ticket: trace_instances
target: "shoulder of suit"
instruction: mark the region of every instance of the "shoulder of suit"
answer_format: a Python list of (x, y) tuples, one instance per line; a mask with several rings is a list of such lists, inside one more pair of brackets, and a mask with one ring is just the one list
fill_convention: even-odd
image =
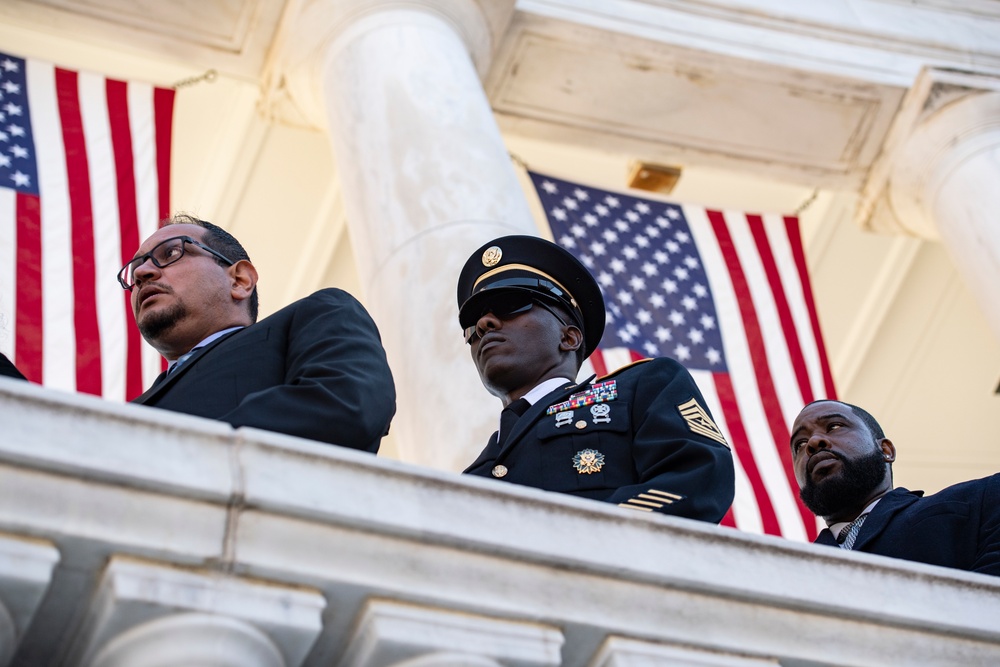
[(282, 307), (256, 323), (257, 324), (281, 314), (286, 314), (306, 305), (319, 308), (321, 304), (342, 306), (346, 304), (360, 306), (360, 302), (349, 293), (341, 289), (332, 287), (318, 290), (310, 294)]
[(946, 500), (952, 498), (958, 499), (960, 498), (964, 499), (972, 495), (977, 495), (981, 493), (988, 492), (991, 488), (993, 493), (1000, 492), (1000, 472), (996, 474), (982, 478), (960, 482), (944, 488), (937, 492), (926, 497), (929, 499)]
[(329, 296), (344, 297), (353, 298), (350, 294), (342, 289), (333, 287), (328, 287), (316, 291), (304, 298), (307, 298)]

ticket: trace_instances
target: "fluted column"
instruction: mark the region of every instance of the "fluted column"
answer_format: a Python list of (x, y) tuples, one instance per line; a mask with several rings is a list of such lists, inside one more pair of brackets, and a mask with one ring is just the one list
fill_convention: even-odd
[(897, 229), (922, 238), (941, 241), (951, 254), (957, 270), (980, 305), (996, 336), (1000, 338), (1000, 223), (997, 216), (1000, 202), (1000, 79), (930, 71), (922, 75), (902, 110), (885, 158), (875, 172), (878, 187), (869, 189), (870, 212), (866, 221), (871, 227)]
[[(514, 3), (507, 0), (454, 0), (434, 2), (342, 2), (318, 0), (305, 6), (288, 38), (304, 40), (305, 45), (289, 45), (289, 89), (308, 113), (321, 107), (336, 158), (351, 239), (366, 301), (382, 332), (398, 391), (398, 412), (392, 428), (405, 460), (455, 469), (470, 463), (494, 428), (500, 406), (481, 386), (458, 327), (455, 291), (458, 273), (468, 254), (492, 236), (537, 232), (480, 81), (495, 43), (504, 30)], [(330, 27), (318, 34), (316, 24)]]

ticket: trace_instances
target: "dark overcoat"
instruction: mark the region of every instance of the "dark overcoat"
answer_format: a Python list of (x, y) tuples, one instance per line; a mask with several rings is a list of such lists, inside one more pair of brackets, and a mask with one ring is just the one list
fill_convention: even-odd
[(173, 372), (161, 374), (150, 389), (132, 402), (140, 404), (225, 421), (236, 427), (249, 426), (376, 453), (396, 408), (394, 384), (376, 326), (361, 304), (346, 292), (332, 288), (319, 291), (288, 306), (254, 324), (226, 336), (202, 348)]

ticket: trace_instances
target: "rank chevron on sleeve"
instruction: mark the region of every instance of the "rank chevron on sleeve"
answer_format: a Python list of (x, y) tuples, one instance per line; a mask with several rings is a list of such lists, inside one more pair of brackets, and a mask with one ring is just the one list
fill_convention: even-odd
[(690, 400), (677, 406), (677, 408), (691, 431), (714, 440), (728, 447), (730, 447), (720, 430), (705, 410), (700, 405), (695, 398), (691, 398)]

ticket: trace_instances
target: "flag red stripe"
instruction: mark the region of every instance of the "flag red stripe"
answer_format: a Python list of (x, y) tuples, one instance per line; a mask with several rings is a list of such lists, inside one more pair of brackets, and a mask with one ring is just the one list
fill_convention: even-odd
[(96, 265), (89, 169), (86, 144), (80, 107), (77, 73), (57, 68), (55, 72), (56, 89), (65, 153), (67, 176), (67, 189), (70, 206), (71, 242), (73, 257), (74, 324), (76, 344), (76, 389), (80, 392), (101, 395), (102, 391), (100, 334), (97, 316), (97, 304), (95, 287)]
[(16, 294), (15, 337), (15, 364), (28, 380), (38, 383), (43, 381), (43, 289), (41, 223), (41, 203), (39, 197), (33, 195), (18, 193), (16, 197)]
[(171, 89), (155, 88), (154, 93), (154, 101), (156, 159), (158, 179), (159, 211), (160, 221), (170, 217), (170, 183), (171, 161), (172, 121), (175, 91)]
[(813, 295), (800, 234), (799, 221), (796, 217), (789, 216), (784, 218), (792, 253), (802, 289), (805, 303), (807, 308), (815, 342), (819, 355), (825, 390), (826, 398), (836, 400), (836, 394), (832, 374), (826, 352)]
[[(717, 211), (706, 211), (728, 270), (743, 322), (748, 347), (764, 411), (777, 453), (783, 464), (782, 468), (790, 489), (798, 489), (797, 483), (794, 478), (790, 451), (788, 446), (789, 436), (769, 367), (766, 350), (761, 333), (758, 318), (748, 283), (723, 215)], [(815, 538), (815, 520), (812, 515), (800, 502), (795, 502), (810, 540)]]
[[(175, 95), (175, 90), (170, 89), (154, 88), (155, 142), (159, 200), (159, 220), (162, 225), (172, 212), (170, 208), (170, 184), (172, 125), (172, 118)], [(160, 358), (160, 365), (161, 371), (166, 371), (168, 366), (166, 358)]]
[(718, 397), (734, 451), (752, 487), (761, 518), (764, 534), (781, 535), (781, 529), (771, 500), (758, 468), (750, 443), (743, 425), (733, 385), (730, 376), (725, 373), (712, 373)]
[(747, 215), (747, 220), (759, 254), (772, 294), (788, 350), (789, 356), (804, 404), (813, 401), (813, 394), (804, 357), (789, 304), (773, 253), (765, 231), (762, 217), (758, 215)]
[[(115, 159), (121, 248), (121, 266), (130, 261), (140, 244), (133, 151), (127, 96), (127, 84), (120, 81), (106, 80), (106, 91), (111, 141)], [(126, 310), (126, 320), (127, 326), (125, 359), (126, 401), (139, 396), (143, 390), (140, 335), (134, 323), (130, 301), (130, 294), (125, 291), (123, 306)]]
[(607, 367), (603, 357), (603, 353), (598, 348), (589, 358), (590, 361), (595, 373), (599, 377), (605, 377), (608, 373)]
[(719, 525), (732, 528), (736, 528), (735, 515), (731, 506), (725, 515)]

